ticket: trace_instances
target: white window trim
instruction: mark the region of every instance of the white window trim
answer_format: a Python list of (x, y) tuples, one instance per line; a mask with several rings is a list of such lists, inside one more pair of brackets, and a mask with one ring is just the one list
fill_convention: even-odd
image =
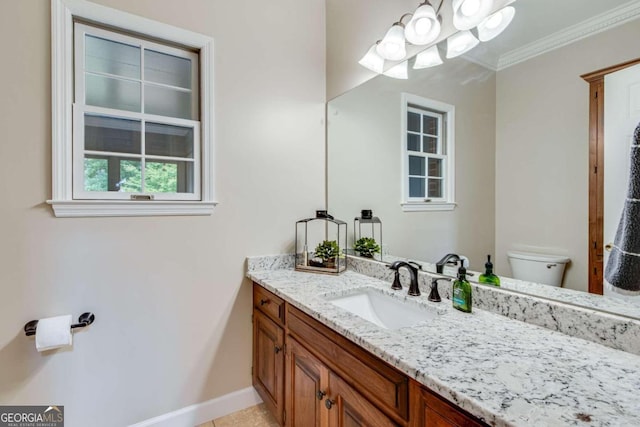
[[(407, 93), (401, 93), (401, 139), (403, 146), (401, 153), (401, 189), (402, 199), (400, 204), (403, 212), (438, 211), (453, 211), (456, 205), (455, 200), (455, 106), (445, 103), (425, 98), (415, 95)], [(446, 170), (449, 179), (445, 189), (445, 194), (444, 201), (425, 202), (423, 201), (410, 201), (408, 195), (408, 161), (407, 138), (407, 116), (409, 104), (412, 104), (429, 109), (445, 113), (447, 117), (446, 125), (447, 145), (447, 157)]]
[[(130, 216), (190, 215), (211, 215), (218, 202), (215, 201), (214, 176), (213, 66), (214, 58), (213, 52), (214, 44), (210, 37), (83, 0), (51, 0), (52, 53), (52, 199), (46, 202), (52, 205), (55, 217)], [(200, 99), (202, 152), (201, 163), (201, 200), (191, 201), (73, 200), (73, 149), (72, 145), (73, 119), (73, 23), (74, 18), (92, 21), (164, 40), (169, 40), (200, 51)]]

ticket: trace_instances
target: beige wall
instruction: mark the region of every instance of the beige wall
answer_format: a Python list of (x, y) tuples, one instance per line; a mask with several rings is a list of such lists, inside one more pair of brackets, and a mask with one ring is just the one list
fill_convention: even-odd
[[(243, 277), (245, 256), (291, 251), (294, 220), (307, 216), (324, 203), (324, 159), (325, 39), (324, 4), (323, 0), (230, 1), (214, 0), (100, 0), (103, 4), (212, 36), (215, 40), (216, 181), (219, 206), (212, 217), (55, 219), (45, 201), (51, 197), (50, 2), (43, 0), (5, 0), (0, 7), (0, 46), (5, 58), (0, 74), (0, 118), (2, 130), (0, 154), (0, 404), (64, 404), (69, 426), (123, 426), (250, 386), (251, 360), (250, 283)], [(32, 339), (25, 338), (21, 329), (27, 320), (67, 313), (75, 315), (92, 310), (98, 318), (92, 327), (75, 335), (73, 349), (46, 355), (37, 353)]]
[[(463, 59), (450, 60), (436, 69), (411, 70), (410, 80), (399, 80), (380, 75), (329, 102), (328, 118), (328, 206), (332, 214), (350, 222), (363, 209), (371, 209), (383, 220), (383, 243), (390, 254), (434, 263), (446, 253), (453, 252), (469, 256), (473, 269), (482, 269), (487, 255), (494, 252), (494, 235), (495, 73)], [(401, 208), (401, 165), (402, 159), (401, 92), (408, 93), (454, 105), (456, 118), (455, 135), (455, 182), (457, 207), (452, 212), (403, 212)]]
[(503, 274), (509, 272), (506, 252), (512, 248), (522, 246), (548, 248), (571, 257), (572, 262), (565, 276), (564, 287), (586, 291), (588, 287), (588, 118), (589, 87), (580, 75), (638, 57), (637, 41), (640, 37), (640, 27), (637, 21), (607, 31), (537, 57), (497, 73), (496, 170), (496, 239), (497, 271)]

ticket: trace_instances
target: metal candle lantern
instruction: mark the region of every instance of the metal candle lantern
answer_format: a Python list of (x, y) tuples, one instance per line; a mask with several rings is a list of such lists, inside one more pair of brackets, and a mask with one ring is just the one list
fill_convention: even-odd
[(339, 274), (346, 270), (346, 262), (345, 251), (347, 247), (347, 222), (335, 219), (325, 211), (319, 210), (314, 218), (303, 219), (296, 222), (295, 249), (295, 270), (329, 274)]
[[(369, 256), (365, 254), (359, 254), (362, 256), (379, 259), (382, 262), (382, 223), (380, 218), (373, 216), (372, 210), (361, 210), (361, 216), (354, 219), (354, 244), (362, 238), (366, 237), (374, 240), (379, 246), (380, 250), (376, 257), (376, 254), (369, 254)], [(363, 233), (363, 224), (366, 225)]]

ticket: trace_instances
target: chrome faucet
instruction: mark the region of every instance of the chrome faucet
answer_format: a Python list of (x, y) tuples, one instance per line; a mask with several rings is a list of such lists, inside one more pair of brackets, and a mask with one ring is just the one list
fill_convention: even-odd
[(436, 271), (439, 275), (443, 273), (443, 269), (446, 264), (452, 264), (454, 265), (462, 261), (461, 257), (459, 255), (452, 253), (445, 255), (441, 260), (436, 263)]
[(420, 292), (418, 284), (418, 267), (416, 267), (409, 262), (403, 261), (396, 261), (388, 268), (395, 271), (395, 275), (394, 280), (392, 285), (392, 289), (397, 290), (401, 290), (402, 286), (400, 282), (399, 271), (400, 268), (405, 267), (408, 269), (410, 276), (410, 286), (408, 291), (408, 295), (413, 296), (420, 296)]

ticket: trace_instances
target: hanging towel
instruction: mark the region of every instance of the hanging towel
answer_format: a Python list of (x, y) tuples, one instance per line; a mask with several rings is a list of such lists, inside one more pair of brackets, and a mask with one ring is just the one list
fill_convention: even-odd
[(630, 174), (628, 195), (625, 204), (605, 271), (605, 278), (613, 287), (628, 291), (640, 291), (640, 124), (636, 127), (631, 148)]

